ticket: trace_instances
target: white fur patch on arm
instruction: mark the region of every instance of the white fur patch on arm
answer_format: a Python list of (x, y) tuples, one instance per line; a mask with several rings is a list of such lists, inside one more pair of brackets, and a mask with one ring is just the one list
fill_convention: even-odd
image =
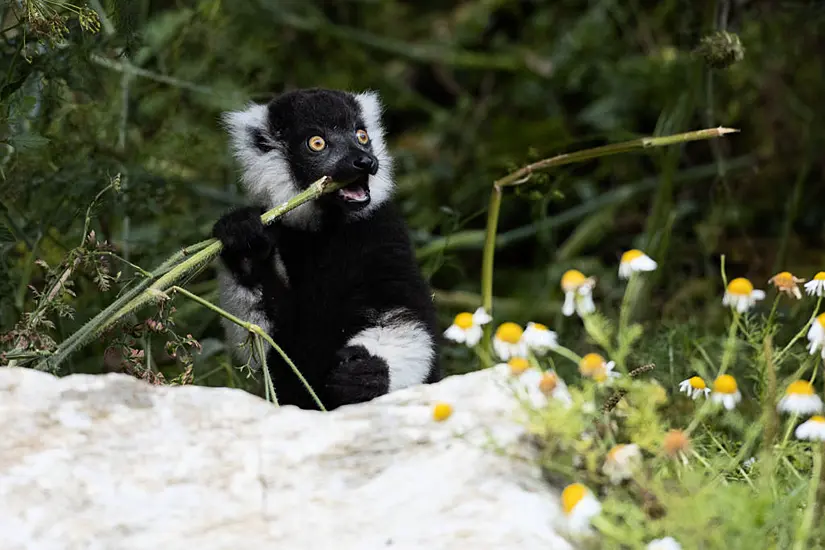
[(382, 358), (389, 366), (389, 391), (394, 391), (423, 383), (428, 377), (434, 355), (434, 342), (422, 324), (399, 316), (404, 310), (394, 310), (383, 315), (377, 324), (361, 331), (349, 340), (348, 346), (362, 345), (373, 355)]
[[(221, 266), (218, 270), (219, 291), (221, 307), (233, 315), (245, 321), (253, 323), (261, 327), (268, 333), (270, 329), (270, 323), (260, 308), (262, 298), (260, 291), (254, 292), (237, 283), (229, 272)], [(250, 356), (251, 348), (239, 348), (238, 346), (247, 340), (249, 333), (242, 327), (222, 317), (221, 321), (229, 343), (232, 347), (232, 353), (236, 360), (245, 362)], [(258, 369), (260, 365), (253, 352), (251, 364), (253, 368)]]

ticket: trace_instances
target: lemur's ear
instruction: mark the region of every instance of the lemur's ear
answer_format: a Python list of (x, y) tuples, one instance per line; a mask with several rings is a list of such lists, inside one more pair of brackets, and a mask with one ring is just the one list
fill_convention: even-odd
[(274, 138), (269, 123), (267, 105), (249, 103), (243, 110), (224, 112), (221, 118), (223, 125), (230, 137), (230, 145), (237, 154), (253, 152), (260, 154), (272, 150), (274, 146)]

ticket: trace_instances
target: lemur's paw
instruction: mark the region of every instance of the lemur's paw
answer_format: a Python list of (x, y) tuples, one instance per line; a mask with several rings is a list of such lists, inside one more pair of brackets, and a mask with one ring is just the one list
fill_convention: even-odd
[(385, 361), (379, 357), (371, 355), (363, 346), (348, 346), (338, 351), (337, 356), (339, 361), (337, 367), (333, 369), (327, 380), (326, 389), (329, 396), (330, 405), (334, 407), (371, 400), (389, 391), (389, 370)]
[(218, 220), (213, 227), (213, 236), (222, 242), (225, 252), (243, 257), (266, 258), (272, 253), (273, 242), (260, 218), (263, 209), (255, 207), (244, 207), (228, 213)]

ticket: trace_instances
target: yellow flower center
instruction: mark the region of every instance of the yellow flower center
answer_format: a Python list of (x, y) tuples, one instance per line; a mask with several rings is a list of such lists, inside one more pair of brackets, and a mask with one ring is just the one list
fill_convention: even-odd
[(548, 372), (543, 375), (541, 379), (539, 384), (539, 388), (543, 393), (548, 394), (552, 392), (557, 386), (558, 380), (557, 376), (553, 373)]
[(825, 416), (817, 415), (813, 416), (812, 416), (809, 420), (816, 423), (820, 423), (825, 424)]
[(786, 391), (786, 395), (805, 395), (807, 396), (814, 395), (814, 390), (812, 385), (810, 382), (802, 380), (798, 380), (789, 385)]
[(727, 291), (731, 294), (742, 296), (750, 296), (754, 289), (753, 285), (748, 279), (740, 277), (732, 280), (728, 285)]
[(603, 368), (605, 360), (602, 356), (596, 353), (589, 353), (582, 358), (579, 365), (579, 370), (582, 375), (587, 376), (592, 376), (596, 374), (599, 369), (605, 370)]
[(455, 325), (464, 330), (467, 330), (473, 326), (473, 314), (466, 312), (457, 314), (454, 320)]
[(568, 515), (572, 512), (575, 507), (586, 495), (588, 491), (586, 487), (579, 483), (574, 483), (567, 486), (563, 491), (561, 497), (563, 509), (565, 514)]
[(563, 275), (561, 281), (561, 288), (566, 291), (574, 290), (583, 284), (586, 279), (583, 273), (577, 270), (568, 270)]
[(692, 388), (699, 390), (703, 390), (707, 387), (705, 382), (700, 376), (694, 376), (689, 379), (689, 383)]
[(511, 373), (514, 375), (519, 375), (526, 371), (529, 367), (529, 363), (527, 359), (519, 357), (514, 357), (509, 359), (507, 363), (509, 365)]
[(634, 249), (627, 251), (622, 255), (621, 260), (622, 264), (628, 263), (641, 257), (645, 255), (643, 252), (637, 249)]
[(825, 271), (820, 271), (814, 276), (814, 280), (823, 281), (825, 281)]
[(446, 403), (438, 403), (434, 406), (433, 413), (433, 419), (440, 422), (447, 419), (452, 413), (452, 408), (450, 404)]
[(824, 329), (825, 327), (825, 313), (821, 314), (817, 317), (817, 321)]
[(517, 344), (520, 340), (523, 334), (523, 329), (515, 323), (511, 322), (505, 322), (499, 326), (496, 332), (496, 338), (501, 341), (511, 344)]
[(539, 331), (548, 332), (549, 330), (547, 326), (543, 324), (539, 323), (534, 323), (530, 326), (532, 326), (532, 330)]
[(718, 377), (714, 382), (713, 387), (713, 391), (717, 393), (730, 394), (736, 393), (738, 387), (736, 382), (734, 378), (730, 375), (725, 374)]

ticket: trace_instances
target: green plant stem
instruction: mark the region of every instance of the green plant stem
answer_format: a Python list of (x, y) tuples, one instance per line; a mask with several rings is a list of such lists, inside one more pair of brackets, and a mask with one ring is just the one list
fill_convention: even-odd
[[(307, 389), (318, 406), (324, 411), (326, 410), (315, 392), (300, 371), (286, 354), (263, 329), (258, 325), (244, 321), (210, 302), (178, 286), (174, 286), (169, 289), (172, 292), (178, 292), (217, 313), (232, 322), (242, 327), (254, 335), (264, 340), (271, 345), (290, 367)], [(265, 371), (264, 375), (266, 380), (268, 373), (265, 358), (262, 364)], [(263, 348), (259, 350), (255, 349), (263, 354)], [(271, 394), (274, 398), (274, 387)]]
[[(493, 280), (493, 267), (494, 261), (495, 241), (502, 198), (502, 190), (500, 186), (494, 185), (491, 193), (488, 212), (485, 243), (483, 251), (482, 270), (482, 305), (486, 312), (492, 315)], [(492, 332), (492, 323), (488, 323), (483, 330), (483, 344), (485, 349), (489, 349)]]
[(819, 442), (818, 449), (814, 449), (813, 456), (814, 464), (810, 482), (806, 507), (804, 515), (798, 529), (794, 546), (794, 550), (802, 550), (808, 547), (807, 543), (817, 510), (817, 498), (823, 470), (823, 448), (825, 444)]
[(574, 352), (566, 347), (561, 346), (557, 346), (553, 348), (552, 347), (552, 351), (568, 359), (574, 363), (577, 367), (580, 363), (582, 358)]
[[(492, 303), (492, 277), (496, 236), (503, 188), (516, 186), (528, 181), (533, 174), (542, 172), (555, 167), (637, 150), (715, 138), (739, 131), (731, 128), (717, 127), (667, 136), (638, 138), (634, 140), (587, 149), (571, 153), (567, 153), (544, 159), (527, 165), (494, 182), (490, 200), (483, 255), (482, 278), (482, 303), (489, 314), (493, 316)], [(483, 342), (489, 348), (492, 331), (490, 327), (485, 327)]]
[(777, 365), (781, 359), (801, 337), (806, 334), (811, 325), (815, 321), (823, 299), (823, 296), (818, 297), (816, 305), (808, 321), (784, 348), (777, 352), (776, 357)]
[(728, 336), (726, 341), (722, 359), (717, 377), (725, 374), (729, 365), (733, 358), (736, 346), (736, 339), (740, 313), (734, 309), (733, 312), (733, 318), (729, 330)]
[[(207, 264), (219, 255), (223, 245), (216, 239), (207, 239), (184, 249), (170, 257), (157, 269), (152, 271), (153, 276), (143, 280), (62, 342), (51, 356), (41, 359), (35, 367), (36, 369), (57, 372), (58, 367), (74, 352), (126, 316), (146, 304), (163, 296), (162, 291), (168, 288), (192, 271)], [(336, 190), (342, 186), (325, 176), (316, 181), (305, 190), (287, 202), (268, 211), (261, 216), (262, 221), (267, 224), (297, 207), (322, 195)]]

